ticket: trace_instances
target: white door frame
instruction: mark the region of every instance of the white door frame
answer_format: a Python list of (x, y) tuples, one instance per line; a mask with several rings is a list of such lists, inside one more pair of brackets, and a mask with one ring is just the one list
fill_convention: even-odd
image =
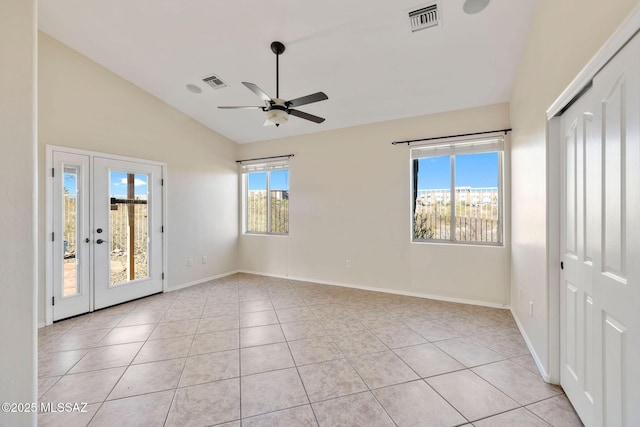
[[(46, 144), (46, 165), (45, 174), (47, 178), (46, 182), (45, 219), (46, 223), (45, 227), (46, 233), (45, 276), (45, 325), (51, 325), (53, 322), (53, 309), (52, 300), (54, 283), (53, 270), (53, 243), (49, 237), (53, 231), (53, 214), (52, 210), (53, 196), (53, 187), (54, 183), (51, 171), (53, 167), (53, 152), (56, 151), (89, 156), (96, 156), (119, 160), (144, 163), (160, 166), (162, 170), (163, 185), (161, 190), (162, 192), (162, 222), (165, 230), (162, 241), (162, 253), (163, 273), (162, 284), (163, 292), (167, 292), (168, 263), (167, 254), (167, 240), (166, 236), (167, 224), (167, 163), (106, 153)], [(93, 269), (93, 259), (90, 259), (91, 267)], [(93, 311), (93, 302), (91, 302), (91, 308)]]
[(637, 6), (629, 15), (594, 56), (546, 111), (547, 123), (547, 136), (546, 141), (547, 159), (547, 271), (549, 327), (548, 334), (549, 339), (548, 372), (543, 373), (545, 380), (556, 384), (560, 384), (560, 368), (561, 364), (560, 347), (560, 291), (561, 287), (560, 272), (561, 253), (560, 248), (562, 168), (561, 158), (560, 160), (562, 139), (560, 120), (561, 115), (583, 92), (591, 86), (592, 79), (640, 30), (640, 6)]

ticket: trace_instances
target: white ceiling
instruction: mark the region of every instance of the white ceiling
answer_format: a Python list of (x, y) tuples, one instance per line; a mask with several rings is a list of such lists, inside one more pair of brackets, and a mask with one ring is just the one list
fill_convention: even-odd
[[(509, 99), (532, 18), (536, 0), (491, 0), (487, 8), (479, 14), (467, 15), (462, 10), (464, 0), (441, 0), (442, 27), (410, 33), (407, 12), (426, 3), (418, 0), (330, 0), (316, 1), (294, 0), (39, 0), (39, 26), (41, 30), (239, 144), (382, 121), (505, 102)], [(218, 110), (219, 105), (261, 105), (260, 99), (242, 85), (242, 80), (255, 83), (271, 96), (275, 96), (275, 56), (268, 47), (273, 40), (283, 41), (287, 50), (280, 58), (280, 96), (291, 99), (324, 90), (330, 100), (300, 107), (300, 110), (327, 118), (323, 124), (317, 124), (294, 117), (280, 127), (262, 127), (265, 113), (258, 110)], [(214, 90), (202, 83), (201, 78), (214, 73), (218, 74), (230, 87)], [(185, 88), (190, 83), (202, 87), (202, 93), (194, 94)]]

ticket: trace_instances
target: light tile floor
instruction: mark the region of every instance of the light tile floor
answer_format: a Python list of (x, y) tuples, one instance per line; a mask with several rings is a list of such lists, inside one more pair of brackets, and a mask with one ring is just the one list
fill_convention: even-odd
[(561, 388), (543, 382), (509, 311), (243, 274), (238, 274), (175, 292), (154, 296), (57, 323), (39, 330), (39, 393), (41, 402), (87, 402), (86, 413), (40, 412), (37, 420), (41, 426), (240, 426), (515, 426), (582, 426)]

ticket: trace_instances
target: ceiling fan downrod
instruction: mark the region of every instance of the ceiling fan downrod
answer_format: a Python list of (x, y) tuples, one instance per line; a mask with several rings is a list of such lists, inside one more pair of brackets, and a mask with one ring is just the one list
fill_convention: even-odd
[(271, 43), (271, 48), (272, 52), (276, 55), (276, 98), (279, 98), (279, 56), (285, 51), (285, 47), (283, 43), (278, 41), (275, 41)]

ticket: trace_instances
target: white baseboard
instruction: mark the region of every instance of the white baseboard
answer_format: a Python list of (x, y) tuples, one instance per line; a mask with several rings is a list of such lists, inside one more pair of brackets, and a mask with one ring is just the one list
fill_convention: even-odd
[(381, 288), (351, 284), (327, 281), (308, 278), (289, 276), (269, 273), (244, 270), (237, 271), (242, 273), (259, 275), (306, 282), (316, 283), (326, 285), (343, 287), (362, 290), (414, 297), (437, 300), (449, 302), (468, 304), (493, 308), (509, 309), (508, 305), (492, 303), (482, 301), (463, 299), (415, 292), (398, 290), (385, 288)]
[(232, 270), (234, 271), (222, 273), (217, 275), (203, 278), (193, 281), (185, 283), (180, 284), (175, 286), (169, 287), (164, 292), (171, 292), (190, 287), (191, 286), (199, 284), (217, 279), (238, 273), (241, 271), (239, 270)]
[(529, 338), (519, 319), (515, 312), (511, 309), (512, 315), (525, 342), (535, 362), (540, 374), (545, 382), (552, 383), (551, 377), (546, 370)]

